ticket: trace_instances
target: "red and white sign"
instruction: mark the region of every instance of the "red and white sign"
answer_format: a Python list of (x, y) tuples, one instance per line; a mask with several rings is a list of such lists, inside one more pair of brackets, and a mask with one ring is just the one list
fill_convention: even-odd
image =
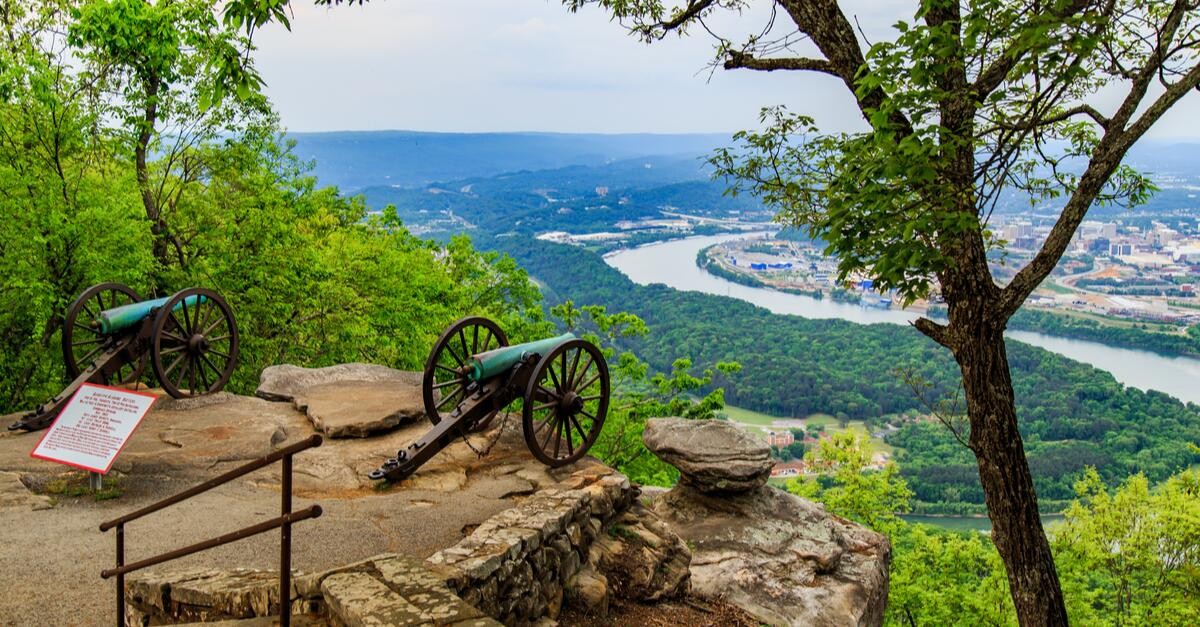
[(82, 385), (65, 407), (31, 453), (31, 457), (60, 463), (97, 473), (106, 474), (117, 456), (158, 397), (151, 394), (87, 383)]

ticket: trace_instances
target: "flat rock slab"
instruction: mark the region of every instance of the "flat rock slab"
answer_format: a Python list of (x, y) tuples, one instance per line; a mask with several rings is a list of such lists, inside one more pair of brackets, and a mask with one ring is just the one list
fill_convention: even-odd
[(449, 589), (444, 578), (428, 570), (418, 559), (389, 553), (319, 575), (319, 588), (332, 616), (338, 623), (352, 627), (416, 626), (421, 625), (494, 626), (499, 624), (463, 601)]
[(146, 469), (198, 468), (207, 471), (218, 463), (248, 461), (268, 454), (285, 442), (305, 437), (310, 433), (302, 418), (289, 407), (255, 398), (222, 393), (183, 399), (159, 398), (116, 461), (117, 468), (126, 471), (140, 467)]
[(420, 387), (409, 383), (352, 381), (348, 382), (317, 385), (297, 396), (293, 402), (299, 410), (304, 411), (317, 430), (332, 438), (366, 437), (377, 433), (389, 431), (405, 423), (414, 422), (424, 419), (425, 415)]
[(422, 373), (402, 371), (375, 364), (351, 363), (319, 368), (308, 368), (287, 364), (267, 367), (260, 374), (260, 383), (254, 395), (266, 400), (281, 402), (294, 400), (296, 396), (316, 386), (332, 383), (359, 382), (382, 382), (401, 381), (420, 386)]
[(31, 492), (20, 479), (19, 473), (11, 472), (0, 472), (0, 509), (9, 508), (16, 508), (36, 510), (48, 509), (53, 507), (53, 500), (48, 497)]
[(162, 574), (151, 572), (137, 574), (128, 581), (126, 596), (131, 605), (144, 614), (156, 619), (185, 620), (196, 621), (250, 618), (279, 615), (279, 572), (247, 569), (226, 570), (189, 570)]
[(887, 537), (828, 513), (816, 504), (774, 488), (764, 487), (750, 492), (720, 496), (706, 494), (683, 484), (656, 498), (652, 507), (693, 552), (690, 568), (692, 589), (700, 595), (724, 599), (770, 625), (818, 626), (881, 625), (888, 589), (888, 568), (891, 550)]
[(390, 431), (400, 425), (421, 420), (425, 415), (421, 391), (421, 373), (400, 371), (376, 365), (357, 363), (311, 369), (288, 365), (267, 367), (262, 373), (256, 395), (266, 400), (293, 403), (297, 409), (305, 413), (316, 429), (331, 438), (359, 438)]
[(648, 449), (661, 459), (680, 470), (681, 482), (707, 493), (729, 493), (753, 490), (766, 484), (774, 463), (770, 456), (770, 449), (766, 442), (753, 437), (726, 420), (692, 420), (680, 418), (661, 418), (648, 420), (642, 437)]

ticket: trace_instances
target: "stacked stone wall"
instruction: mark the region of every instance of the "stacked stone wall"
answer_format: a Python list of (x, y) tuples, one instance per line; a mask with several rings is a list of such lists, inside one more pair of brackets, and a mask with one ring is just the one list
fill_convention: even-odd
[(456, 545), (428, 557), (427, 564), (456, 574), (446, 582), (466, 602), (507, 625), (529, 624), (544, 616), (556, 617), (563, 603), (565, 585), (585, 564), (593, 542), (610, 521), (627, 509), (637, 495), (637, 489), (621, 474), (611, 471), (600, 475), (575, 475), (568, 484), (579, 486), (572, 489), (553, 489), (540, 491), (522, 503), (487, 520)]

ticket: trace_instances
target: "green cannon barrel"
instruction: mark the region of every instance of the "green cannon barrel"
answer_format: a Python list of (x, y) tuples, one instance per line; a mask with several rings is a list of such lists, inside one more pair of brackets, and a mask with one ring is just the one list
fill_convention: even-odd
[(575, 335), (571, 333), (566, 333), (559, 336), (512, 346), (503, 347), (475, 355), (470, 358), (472, 371), (468, 377), (475, 381), (482, 381), (499, 375), (507, 371), (527, 355), (535, 353), (541, 355), (546, 354), (560, 344), (571, 339), (575, 339)]
[[(171, 297), (162, 298), (134, 303), (102, 311), (95, 321), (100, 332), (104, 334), (112, 334), (141, 323), (151, 312), (165, 305)], [(185, 304), (190, 307), (204, 301), (204, 297), (200, 295), (194, 295), (185, 298), (175, 307), (175, 311), (179, 311)]]

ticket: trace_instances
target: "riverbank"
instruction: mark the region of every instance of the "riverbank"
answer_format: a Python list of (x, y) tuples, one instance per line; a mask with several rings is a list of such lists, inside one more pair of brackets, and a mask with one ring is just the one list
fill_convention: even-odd
[[(991, 520), (985, 515), (969, 516), (930, 515), (924, 514), (901, 514), (899, 517), (907, 522), (915, 524), (925, 524), (958, 531), (975, 531), (990, 533), (992, 527)], [(1062, 521), (1064, 517), (1061, 513), (1040, 514), (1043, 527), (1049, 527)]]
[[(696, 266), (695, 259), (698, 252), (707, 246), (749, 236), (743, 233), (691, 238), (652, 244), (605, 255), (605, 261), (640, 285), (659, 283), (683, 291), (692, 291), (732, 297), (763, 307), (774, 313), (795, 315), (812, 319), (839, 319), (862, 324), (910, 324), (921, 314), (912, 311), (868, 308), (827, 299), (819, 299), (740, 284), (713, 276)], [(1091, 341), (1058, 337), (1030, 331), (1010, 331), (1006, 337), (1043, 348), (1109, 372), (1120, 383), (1140, 389), (1161, 391), (1187, 402), (1200, 404), (1200, 358), (1168, 357), (1144, 350), (1114, 347)]]

